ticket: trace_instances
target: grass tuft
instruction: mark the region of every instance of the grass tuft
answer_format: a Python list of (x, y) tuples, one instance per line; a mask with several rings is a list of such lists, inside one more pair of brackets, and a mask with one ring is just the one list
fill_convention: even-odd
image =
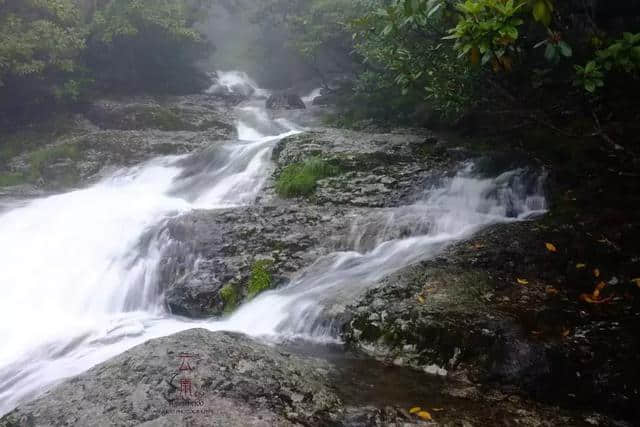
[(303, 162), (287, 165), (276, 180), (276, 191), (278, 195), (285, 198), (310, 195), (315, 191), (318, 180), (340, 174), (339, 168), (330, 164), (324, 160), (316, 158), (310, 158)]

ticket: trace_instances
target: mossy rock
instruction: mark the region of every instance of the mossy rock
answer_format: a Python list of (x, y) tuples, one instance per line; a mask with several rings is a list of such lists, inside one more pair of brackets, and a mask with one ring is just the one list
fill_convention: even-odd
[(238, 305), (240, 301), (240, 296), (234, 284), (229, 283), (220, 289), (220, 297), (223, 303), (223, 313), (226, 314), (233, 312)]
[(251, 299), (263, 292), (271, 288), (273, 284), (273, 278), (272, 273), (273, 265), (273, 261), (269, 260), (259, 260), (254, 263), (252, 267), (247, 289), (247, 298)]
[(20, 185), (26, 183), (27, 179), (24, 174), (20, 173), (5, 173), (0, 175), (0, 187), (8, 187)]

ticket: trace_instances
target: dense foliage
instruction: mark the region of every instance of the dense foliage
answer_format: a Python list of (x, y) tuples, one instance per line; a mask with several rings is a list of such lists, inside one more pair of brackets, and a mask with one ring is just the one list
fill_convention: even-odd
[(34, 110), (56, 103), (78, 100), (87, 91), (95, 88), (123, 91), (130, 90), (172, 92), (193, 90), (199, 83), (194, 63), (208, 54), (208, 45), (192, 25), (207, 2), (201, 0), (0, 0), (0, 115), (14, 119), (21, 114), (33, 114)]
[(189, 9), (186, 3), (173, 0), (149, 0), (145, 1), (111, 0), (93, 15), (86, 57), (88, 66), (93, 72), (93, 77), (105, 88), (111, 89), (174, 92), (197, 89), (199, 85), (188, 87), (194, 81), (186, 77), (197, 75), (193, 67), (195, 62), (207, 53), (207, 45), (199, 33), (190, 26), (188, 21)]
[(0, 109), (21, 108), (44, 102), (53, 97), (62, 97), (67, 93), (75, 95), (73, 76), (79, 72), (79, 61), (86, 44), (86, 30), (82, 25), (80, 14), (72, 0), (45, 1), (41, 0), (0, 0)]
[[(345, 3), (338, 0), (315, 0), (301, 3), (297, 0), (271, 0), (269, 14), (284, 17), (282, 24), (288, 28), (297, 48), (307, 56), (318, 55), (329, 46), (338, 47), (358, 64), (345, 71), (358, 74), (346, 100), (352, 112), (359, 110), (361, 117), (370, 116), (388, 120), (415, 121), (417, 116), (426, 114), (450, 121), (476, 109), (497, 109), (525, 104), (532, 109), (549, 109), (549, 95), (577, 105), (585, 102), (585, 108), (597, 109), (637, 92), (638, 65), (640, 60), (639, 7), (619, 1), (608, 3), (598, 0), (560, 2), (555, 0), (356, 0)], [(619, 82), (624, 79), (632, 83), (620, 87)], [(598, 89), (606, 85), (607, 97)]]

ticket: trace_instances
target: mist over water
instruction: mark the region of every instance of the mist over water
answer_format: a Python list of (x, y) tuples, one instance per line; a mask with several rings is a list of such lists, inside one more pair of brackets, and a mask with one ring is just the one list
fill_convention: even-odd
[[(255, 336), (267, 336), (277, 340), (300, 336), (320, 341), (336, 340), (326, 309), (367, 289), (382, 277), (413, 262), (433, 256), (445, 247), (489, 224), (522, 219), (545, 210), (540, 180), (532, 180), (525, 170), (510, 171), (495, 178), (474, 178), (472, 165), (465, 166), (456, 177), (443, 181), (439, 187), (426, 189), (422, 200), (414, 205), (377, 211), (354, 222), (351, 235), (346, 237), (353, 250), (325, 256), (300, 273), (286, 287), (260, 295), (226, 319), (215, 321), (192, 321), (172, 316), (165, 310), (157, 271), (165, 249), (170, 246), (169, 237), (161, 233), (146, 241), (144, 236), (164, 221), (195, 209), (215, 209), (253, 204), (273, 168), (270, 159), (272, 149), (280, 139), (304, 130), (284, 119), (273, 120), (263, 106), (267, 93), (241, 72), (222, 73), (210, 90), (251, 91), (253, 98), (237, 107), (237, 140), (223, 144), (212, 141), (211, 147), (194, 155), (161, 157), (119, 172), (86, 189), (32, 201), (13, 208), (0, 205), (0, 341), (0, 415), (12, 409), (20, 400), (33, 398), (55, 382), (80, 373), (144, 341), (195, 327), (243, 332)], [(320, 93), (315, 90), (304, 101), (309, 102)]]

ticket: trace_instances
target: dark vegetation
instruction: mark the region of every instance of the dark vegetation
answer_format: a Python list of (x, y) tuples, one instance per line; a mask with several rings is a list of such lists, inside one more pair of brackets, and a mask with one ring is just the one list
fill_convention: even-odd
[(208, 57), (213, 46), (193, 27), (206, 2), (198, 0), (149, 0), (145, 2), (125, 0), (0, 0), (0, 126), (4, 131), (21, 127), (40, 118), (47, 117), (51, 111), (63, 109), (99, 93), (187, 93), (201, 90), (207, 83), (205, 74), (196, 68), (196, 61)]

